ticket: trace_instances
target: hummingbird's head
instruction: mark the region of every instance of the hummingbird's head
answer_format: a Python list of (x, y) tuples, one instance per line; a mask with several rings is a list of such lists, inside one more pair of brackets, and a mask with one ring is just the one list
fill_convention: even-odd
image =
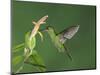
[(55, 36), (55, 32), (53, 27), (51, 26), (47, 26), (45, 32), (46, 30), (51, 37), (54, 36)]
[(54, 31), (53, 27), (49, 26), (48, 25), (46, 29), (48, 33), (49, 32), (54, 32)]
[(53, 27), (49, 26), (47, 26), (46, 30), (52, 39), (54, 39), (56, 35)]

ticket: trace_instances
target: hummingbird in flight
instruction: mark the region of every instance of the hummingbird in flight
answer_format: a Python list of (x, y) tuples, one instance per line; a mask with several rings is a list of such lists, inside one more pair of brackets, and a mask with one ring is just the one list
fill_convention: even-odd
[(72, 57), (68, 51), (68, 49), (69, 48), (65, 47), (64, 43), (69, 39), (70, 39), (77, 33), (79, 29), (79, 25), (75, 25), (77, 26), (71, 26), (68, 28), (64, 30), (57, 34), (56, 33), (53, 27), (49, 26), (46, 28), (46, 30), (48, 33), (53, 43), (60, 53), (61, 52), (66, 52), (66, 53), (70, 59), (71, 61), (72, 59)]

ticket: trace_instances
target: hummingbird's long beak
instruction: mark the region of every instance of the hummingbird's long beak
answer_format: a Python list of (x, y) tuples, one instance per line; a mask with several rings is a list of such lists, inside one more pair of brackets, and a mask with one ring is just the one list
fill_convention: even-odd
[(45, 28), (45, 29), (40, 30), (40, 31), (45, 32), (47, 32), (49, 30)]
[(44, 32), (48, 31), (48, 27), (50, 26), (48, 26), (44, 29), (40, 31), (43, 31)]
[(48, 31), (48, 29), (43, 30), (46, 31)]

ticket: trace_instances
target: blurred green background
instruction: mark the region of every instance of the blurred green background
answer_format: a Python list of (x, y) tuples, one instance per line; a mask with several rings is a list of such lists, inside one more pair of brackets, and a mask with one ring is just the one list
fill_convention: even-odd
[[(24, 42), (25, 35), (28, 31), (33, 29), (34, 25), (32, 24), (32, 20), (38, 21), (40, 18), (46, 15), (48, 15), (49, 16), (46, 22), (46, 24), (42, 25), (40, 29), (44, 29), (47, 25), (49, 25), (54, 27), (56, 32), (58, 33), (64, 29), (71, 26), (76, 25), (80, 25), (80, 28), (78, 32), (72, 39), (67, 41), (65, 44), (65, 46), (69, 48), (73, 59), (73, 61), (69, 61), (71, 60), (64, 54), (63, 53), (59, 53), (52, 43), (50, 38), (48, 34), (44, 32), (43, 34), (44, 36), (44, 40), (42, 43), (40, 38), (37, 34), (37, 42), (36, 49), (43, 59), (46, 65), (47, 69), (47, 71), (57, 71), (68, 70), (87, 69), (95, 69), (96, 67), (96, 48), (95, 44), (96, 40), (95, 34), (96, 36), (96, 29), (95, 31), (96, 25), (96, 8), (95, 6), (81, 5), (63, 4), (45, 3), (33, 2), (29, 2), (13, 1), (12, 6), (12, 47), (21, 43)], [(33, 72), (33, 67), (29, 66), (30, 65), (25, 65), (24, 70), (20, 71), (24, 73), (29, 72)], [(15, 71), (18, 67), (20, 65), (15, 66), (14, 67), (12, 63), (12, 70)], [(17, 55), (21, 55), (23, 53), (19, 53), (15, 54), (12, 54), (12, 58)]]

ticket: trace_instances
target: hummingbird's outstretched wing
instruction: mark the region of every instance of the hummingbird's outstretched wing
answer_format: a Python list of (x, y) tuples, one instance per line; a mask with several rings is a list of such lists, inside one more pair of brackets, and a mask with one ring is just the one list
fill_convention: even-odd
[(58, 35), (60, 39), (60, 41), (63, 45), (67, 39), (71, 39), (77, 32), (79, 29), (79, 25), (75, 26), (72, 26), (59, 33)]

